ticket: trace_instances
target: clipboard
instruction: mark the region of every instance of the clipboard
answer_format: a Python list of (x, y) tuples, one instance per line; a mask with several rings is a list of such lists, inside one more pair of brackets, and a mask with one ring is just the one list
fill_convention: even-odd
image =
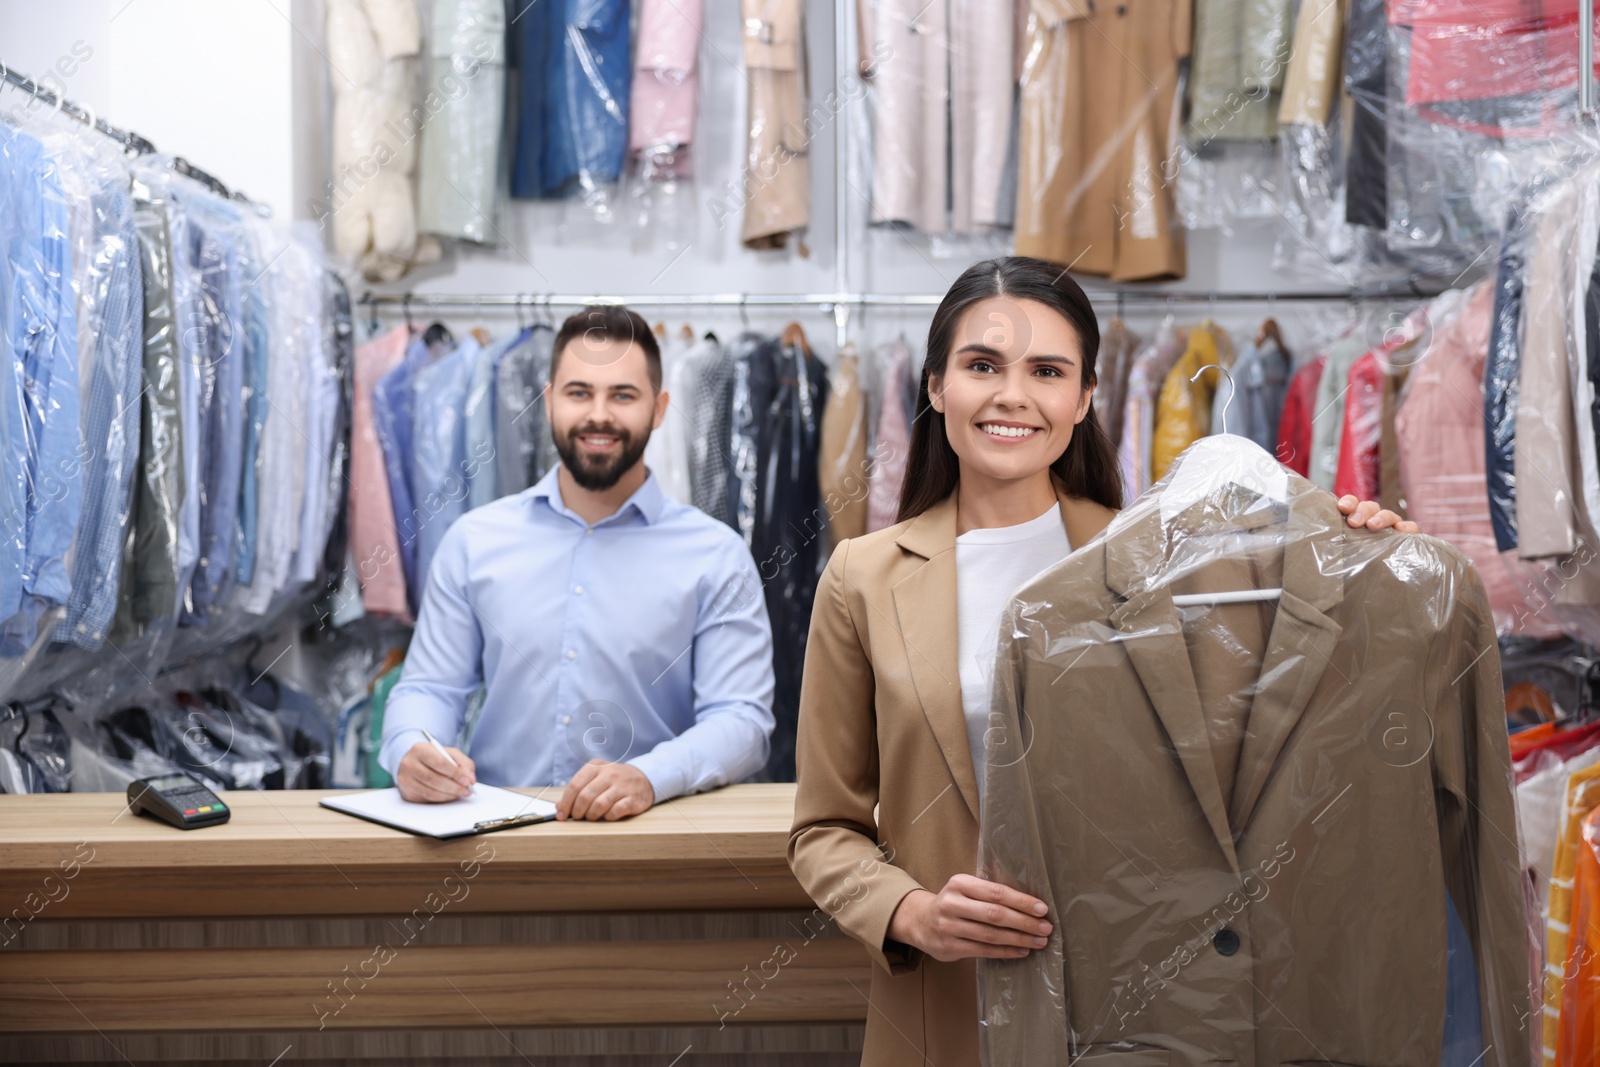
[(477, 782), (468, 797), (443, 803), (420, 803), (403, 800), (397, 787), (324, 797), (320, 801), (320, 806), (408, 833), (446, 840), (551, 821), (556, 818), (556, 805), (552, 802)]

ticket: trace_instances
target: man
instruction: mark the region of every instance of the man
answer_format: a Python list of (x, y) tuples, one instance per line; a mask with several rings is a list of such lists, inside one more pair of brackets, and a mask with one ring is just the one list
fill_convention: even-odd
[[(756, 566), (741, 538), (723, 523), (666, 496), (642, 460), (647, 441), (668, 410), (657, 343), (641, 316), (620, 306), (595, 306), (568, 318), (554, 340), (546, 410), (561, 462), (534, 487), (470, 511), (450, 526), (431, 564), (404, 673), (388, 701), (379, 761), (408, 800), (442, 802), (463, 797), (477, 778), (501, 786), (564, 785), (557, 818), (616, 819), (640, 813), (659, 801), (740, 780), (765, 766), (773, 724), (772, 636)], [(469, 699), (482, 682), (486, 691), (469, 752), (445, 744), (459, 737)], [(455, 766), (427, 741), (424, 729), (441, 742)]]

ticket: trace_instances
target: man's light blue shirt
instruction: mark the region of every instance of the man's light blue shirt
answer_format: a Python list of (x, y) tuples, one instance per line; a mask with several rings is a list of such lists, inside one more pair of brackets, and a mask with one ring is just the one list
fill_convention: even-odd
[(774, 718), (771, 631), (757, 568), (741, 538), (727, 526), (665, 495), (653, 473), (616, 513), (591, 526), (562, 503), (556, 467), (531, 488), (466, 513), (449, 528), (432, 562), (405, 668), (387, 703), (380, 762), (391, 774), (425, 728), (446, 745), (459, 740), (468, 700), (482, 682), (487, 692), (468, 751), (484, 783), (502, 786), (563, 785), (591, 758), (628, 762), (646, 774), (658, 801), (739, 781), (765, 766)]

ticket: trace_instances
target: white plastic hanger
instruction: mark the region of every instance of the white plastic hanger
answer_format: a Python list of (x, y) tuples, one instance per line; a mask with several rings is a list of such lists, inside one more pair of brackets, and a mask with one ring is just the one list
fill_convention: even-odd
[[(1201, 438), (1184, 452), (1175, 476), (1162, 493), (1160, 501), (1162, 521), (1165, 525), (1190, 506), (1233, 485), (1250, 490), (1280, 506), (1288, 504), (1288, 476), (1283, 467), (1254, 441), (1227, 432), (1227, 412), (1238, 395), (1229, 371), (1218, 364), (1206, 364), (1189, 379), (1193, 383), (1206, 369), (1216, 369), (1226, 378), (1230, 392), (1222, 414), (1222, 433)], [(1179, 594), (1172, 597), (1175, 607), (1272, 600), (1281, 597), (1281, 587), (1198, 594)]]

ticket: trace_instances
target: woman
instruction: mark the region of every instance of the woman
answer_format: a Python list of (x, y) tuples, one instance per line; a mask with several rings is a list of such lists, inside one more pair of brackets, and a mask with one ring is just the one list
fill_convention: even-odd
[[(819, 582), (807, 649), (798, 729), (796, 813), (789, 844), (789, 861), (802, 886), (874, 960), (862, 1064), (973, 1067), (979, 1062), (975, 959), (1017, 956), (1045, 945), (1046, 903), (975, 875), (983, 731), (1001, 611), (1016, 588), (1106, 527), (1123, 496), (1115, 452), (1092, 409), (1099, 333), (1085, 293), (1056, 265), (1022, 256), (978, 262), (956, 280), (933, 317), (897, 525), (839, 544)], [(1346, 497), (1339, 502), (1351, 525), (1415, 532), (1417, 527), (1375, 504)]]

